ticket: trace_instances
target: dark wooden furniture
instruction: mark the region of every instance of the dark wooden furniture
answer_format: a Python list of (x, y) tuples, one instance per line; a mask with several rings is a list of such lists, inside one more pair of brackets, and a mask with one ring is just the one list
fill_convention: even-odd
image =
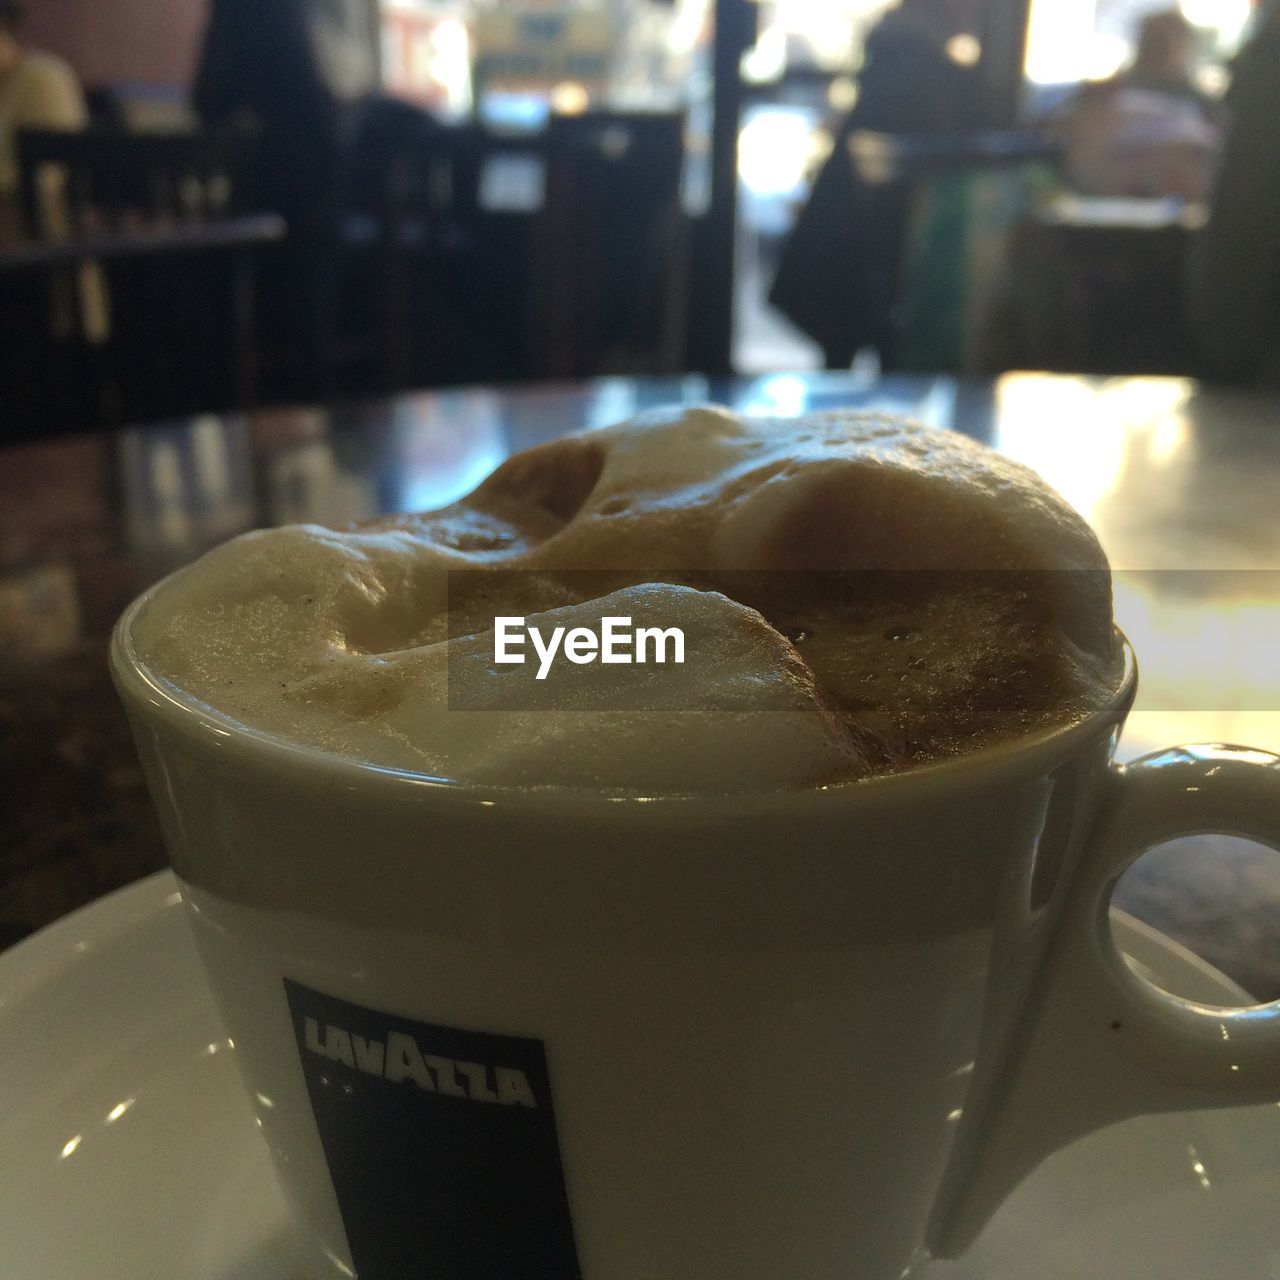
[[(675, 371), (684, 367), (688, 284), (688, 223), (680, 199), (684, 154), (684, 118), (675, 114), (590, 113), (552, 118), (544, 129), (506, 134), (478, 125), (415, 129), (407, 121), (399, 136), (383, 135), (373, 154), (359, 156), (351, 210), (344, 229), (347, 312), (373, 343), (365, 375), (384, 386)], [(357, 334), (349, 348), (359, 360)]]
[[(1180, 741), (1225, 738), (1280, 751), (1280, 693), (1271, 659), (1280, 633), (1279, 397), (1199, 388), (1176, 379), (1096, 380), (1023, 375), (992, 382), (901, 376), (870, 382), (834, 373), (734, 381), (609, 379), (601, 382), (411, 395), (350, 406), (195, 419), (0, 448), (0, 848), (0, 939), (8, 943), (95, 897), (163, 865), (164, 855), (123, 715), (106, 674), (106, 637), (132, 595), (216, 542), (253, 526), (307, 520), (332, 523), (451, 502), (510, 452), (585, 426), (600, 426), (654, 405), (714, 399), (757, 413), (849, 406), (908, 413), (951, 425), (1039, 468), (1082, 509), (1109, 552), (1143, 669), (1138, 708), (1122, 746), (1130, 752)], [(1164, 863), (1142, 864), (1122, 883), (1119, 903), (1198, 950), (1259, 996), (1280, 996), (1280, 871), (1256, 851), (1233, 854), (1221, 840), (1172, 845)]]
[[(238, 153), (247, 140), (239, 133), (190, 131), (132, 133), (120, 128), (101, 126), (78, 132), (21, 130), (17, 142), (23, 206), (29, 235), (50, 238), (197, 223), (225, 215), (231, 207)], [(51, 192), (62, 198), (50, 201)]]
[(273, 213), (235, 217), (225, 217), (199, 224), (152, 228), (123, 233), (107, 233), (60, 240), (21, 240), (0, 246), (0, 271), (7, 273), (41, 272), (88, 262), (110, 263), (144, 256), (179, 257), (194, 252), (209, 252), (275, 243), (287, 233), (283, 219)]
[(680, 201), (684, 154), (684, 119), (678, 114), (598, 113), (553, 118), (545, 134), (546, 194), (535, 233), (536, 267), (529, 322), (538, 373), (545, 377), (578, 377), (631, 372), (670, 373), (684, 368), (689, 254), (689, 223)]
[(4, 330), (5, 384), (15, 389), (6, 433), (42, 433), (90, 423), (105, 426), (213, 407), (249, 406), (256, 396), (255, 283), (258, 254), (284, 237), (283, 222), (269, 215), (234, 218), (230, 212), (238, 137), (194, 133), (136, 135), (102, 127), (81, 133), (22, 132), (18, 139), (25, 230), (19, 241), (0, 247), (0, 323)]
[[(545, 135), (533, 132), (506, 137), (474, 124), (433, 127), (401, 118), (398, 128), (387, 128), (385, 119), (356, 153), (350, 205), (342, 229), (341, 270), (344, 323), (341, 341), (348, 353), (349, 374), (369, 385), (389, 388), (507, 380), (535, 375), (524, 320), (532, 280), (533, 242), (543, 203)], [(491, 180), (495, 169), (509, 177), (515, 172), (515, 199)]]
[(1188, 289), (1194, 244), (1207, 216), (1205, 210), (1175, 201), (1093, 199), (1067, 196), (1050, 203), (1030, 218), (1017, 244), (1011, 274), (1016, 283), (1022, 363), (1033, 368), (1094, 373), (1193, 374), (1200, 360), (1190, 320)]

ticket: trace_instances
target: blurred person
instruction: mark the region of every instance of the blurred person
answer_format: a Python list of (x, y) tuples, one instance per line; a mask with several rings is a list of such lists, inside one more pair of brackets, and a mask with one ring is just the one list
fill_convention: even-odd
[(1129, 66), (1098, 86), (1140, 90), (1174, 99), (1196, 108), (1208, 119), (1213, 120), (1219, 117), (1218, 105), (1198, 87), (1195, 78), (1195, 65), (1199, 44), (1198, 30), (1177, 8), (1147, 14), (1140, 23), (1134, 57)]
[(866, 130), (894, 134), (956, 133), (981, 127), (984, 103), (976, 67), (955, 60), (948, 47), (956, 37), (978, 30), (984, 0), (902, 0), (868, 32), (855, 104), (836, 132), (833, 150), (814, 181), (812, 192), (785, 247), (768, 300), (822, 347), (828, 368), (848, 367), (857, 351), (868, 346), (884, 351), (891, 341), (893, 296), (907, 215), (907, 195), (897, 186), (869, 188), (855, 175), (846, 144), (853, 131)]
[(1209, 196), (1221, 141), (1221, 110), (1194, 82), (1197, 31), (1177, 9), (1148, 14), (1141, 22), (1132, 64), (1111, 78), (1083, 86), (1049, 124), (1049, 133), (1063, 145), (1064, 166), (1071, 185), (1084, 194), (1108, 197), (1159, 198), (1174, 197), (1199, 203)]
[(241, 127), (255, 136), (246, 168), (239, 175), (238, 202), (249, 207), (270, 209), (283, 213), (292, 233), (302, 233), (332, 199), (341, 150), (341, 113), (338, 98), (326, 80), (303, 0), (212, 0), (193, 92), (193, 104), (206, 126)]
[(956, 132), (980, 127), (982, 107), (976, 68), (956, 60), (948, 47), (957, 36), (975, 34), (985, 6), (983, 0), (901, 0), (867, 34), (857, 85), (859, 96), (841, 128), (842, 136), (856, 129), (913, 134)]
[(1230, 120), (1208, 222), (1192, 259), (1191, 312), (1207, 375), (1216, 380), (1260, 384), (1280, 389), (1280, 138), (1275, 129), (1280, 117), (1280, 4), (1273, 1), (1261, 10), (1252, 38), (1235, 59), (1227, 104)]
[(284, 217), (288, 235), (279, 250), (265, 259), (261, 279), (261, 327), (265, 343), (282, 358), (273, 362), (276, 368), (286, 367), (300, 394), (322, 394), (338, 321), (338, 263), (341, 247), (341, 219), (346, 200), (351, 114), (330, 77), (331, 69), (315, 33), (307, 0), (212, 0), (192, 96), (194, 106), (206, 127), (243, 131), (246, 139), (236, 177), (235, 204), (244, 211), (273, 211)]
[(236, 185), (236, 203), (242, 210), (279, 212), (289, 228), (281, 250), (264, 264), (261, 295), (262, 332), (280, 358), (287, 393), (319, 396), (331, 393), (343, 320), (342, 293), (349, 264), (347, 222), (353, 207), (376, 210), (396, 148), (419, 146), (429, 136), (434, 121), (417, 108), (377, 94), (377, 25), (365, 0), (212, 0), (193, 96), (194, 105), (205, 125), (243, 130), (247, 139)]
[(22, 129), (78, 130), (86, 126), (88, 117), (84, 94), (75, 73), (67, 63), (52, 55), (30, 49), (21, 41), (26, 8), (19, 0), (0, 0), (0, 200), (15, 209), (20, 182), (15, 134)]

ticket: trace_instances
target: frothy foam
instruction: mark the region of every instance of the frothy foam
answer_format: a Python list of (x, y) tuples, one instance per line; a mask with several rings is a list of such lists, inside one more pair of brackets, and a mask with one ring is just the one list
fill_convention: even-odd
[[(652, 413), (603, 431), (569, 437), (512, 457), (464, 500), (440, 511), (373, 522), (345, 532), (304, 525), (247, 534), (210, 553), (165, 584), (135, 621), (137, 651), (155, 674), (231, 719), (274, 735), (367, 762), (471, 782), (690, 791), (817, 785), (944, 758), (1043, 725), (1073, 722), (1108, 700), (1120, 677), (1105, 559), (1090, 529), (1033, 473), (961, 436), (877, 415), (838, 412), (794, 420), (747, 418), (710, 408)], [(639, 624), (688, 629), (687, 665), (565, 667), (516, 707), (506, 693), (513, 676), (492, 666), (494, 616), (525, 615), (532, 626), (597, 626), (602, 616), (629, 615)]]

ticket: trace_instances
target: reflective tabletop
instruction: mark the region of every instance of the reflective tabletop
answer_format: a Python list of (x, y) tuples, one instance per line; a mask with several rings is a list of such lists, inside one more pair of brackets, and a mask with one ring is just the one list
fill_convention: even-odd
[[(1088, 379), (1022, 373), (987, 382), (935, 377), (860, 378), (851, 374), (780, 374), (751, 379), (612, 379), (580, 384), (413, 394), (367, 403), (196, 418), (0, 449), (0, 778), (7, 817), (0, 853), (0, 945), (9, 944), (72, 909), (165, 864), (162, 845), (104, 661), (110, 627), (133, 594), (216, 543), (253, 527), (305, 521), (339, 525), (374, 515), (439, 506), (467, 492), (509, 453), (570, 431), (600, 428), (653, 405), (717, 401), (744, 412), (786, 416), (822, 408), (856, 407), (904, 414), (962, 431), (1035, 468), (1091, 521), (1114, 567), (1117, 617), (1139, 655), (1141, 693), (1120, 751), (1128, 755), (1183, 741), (1224, 741), (1280, 749), (1280, 396), (1210, 388), (1175, 378)], [(1194, 948), (1259, 997), (1280, 997), (1280, 858), (1225, 836), (1173, 844), (1144, 859), (1120, 885), (1119, 903)]]

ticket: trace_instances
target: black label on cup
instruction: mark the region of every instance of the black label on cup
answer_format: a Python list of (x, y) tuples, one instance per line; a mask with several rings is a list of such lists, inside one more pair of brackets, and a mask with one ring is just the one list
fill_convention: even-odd
[(459, 1030), (411, 1021), (333, 998), (286, 979), (285, 987), (310, 1098), (359, 1280), (579, 1280), (580, 1276), (560, 1157), (544, 1045), (537, 1040)]

